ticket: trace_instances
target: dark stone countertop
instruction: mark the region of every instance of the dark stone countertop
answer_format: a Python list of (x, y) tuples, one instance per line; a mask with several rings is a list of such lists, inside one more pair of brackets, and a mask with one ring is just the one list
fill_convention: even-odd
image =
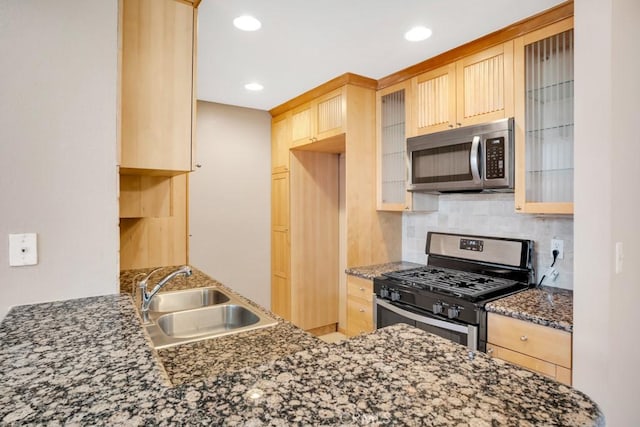
[(393, 262), (348, 268), (344, 271), (348, 274), (366, 279), (372, 279), (385, 273), (394, 271), (405, 270), (422, 266), (421, 264), (403, 261), (396, 261), (398, 262)]
[(573, 291), (564, 289), (542, 286), (543, 287), (534, 288), (499, 299), (486, 304), (485, 309), (489, 312), (491, 312), (570, 332), (573, 330)]
[[(582, 393), (555, 381), (479, 353), (471, 361), (465, 347), (406, 325), (396, 325), (334, 345), (321, 343), (298, 352), (271, 359), (259, 365), (238, 367), (197, 378), (187, 378), (179, 384), (171, 384), (143, 329), (129, 295), (105, 296), (14, 307), (0, 325), (0, 424), (155, 425), (197, 424), (216, 425), (309, 425), (327, 424), (368, 425), (391, 423), (402, 425), (604, 425), (604, 418), (598, 407)], [(281, 339), (274, 339), (273, 347), (281, 346)], [(256, 339), (268, 346), (267, 337)]]

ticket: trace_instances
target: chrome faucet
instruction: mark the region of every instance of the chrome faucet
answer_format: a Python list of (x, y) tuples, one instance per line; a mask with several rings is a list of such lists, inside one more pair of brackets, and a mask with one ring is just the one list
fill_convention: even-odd
[(147, 290), (147, 285), (152, 275), (163, 268), (158, 268), (150, 272), (138, 285), (141, 298), (141, 314), (145, 323), (149, 323), (149, 318), (148, 314), (151, 301), (154, 296), (170, 281), (177, 276), (182, 275), (188, 277), (192, 275), (192, 271), (191, 267), (185, 265), (170, 273), (161, 279), (149, 293)]

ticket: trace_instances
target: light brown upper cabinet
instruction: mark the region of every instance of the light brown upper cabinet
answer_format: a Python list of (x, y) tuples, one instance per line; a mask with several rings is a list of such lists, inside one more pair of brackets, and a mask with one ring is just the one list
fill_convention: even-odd
[(414, 136), (441, 131), (456, 127), (492, 121), (513, 116), (514, 107), (513, 88), (513, 41), (509, 41), (466, 57), (447, 65), (424, 73), (412, 79), (412, 118), (408, 136)]
[(516, 39), (515, 48), (516, 128), (515, 132), (516, 158), (515, 206), (517, 212), (534, 213), (573, 214), (573, 179), (574, 113), (573, 40), (573, 18), (569, 18)]
[(122, 87), (121, 108), (121, 169), (141, 169), (163, 171), (168, 175), (192, 170), (192, 156), (193, 122), (195, 109), (194, 92), (196, 16), (197, 10), (191, 5), (173, 0), (122, 0)]
[(289, 151), (291, 140), (291, 128), (290, 113), (285, 113), (273, 118), (272, 121), (272, 173), (284, 172), (289, 170)]
[(377, 210), (399, 211), (408, 210), (411, 202), (410, 193), (406, 192), (407, 177), (406, 137), (407, 131), (407, 99), (410, 88), (410, 82), (406, 81), (378, 91), (376, 95), (376, 120), (378, 124), (377, 141)]
[(292, 148), (307, 145), (345, 132), (344, 126), (346, 122), (345, 117), (346, 112), (345, 103), (346, 98), (344, 93), (344, 89), (340, 88), (322, 96), (312, 101), (294, 109), (291, 114)]

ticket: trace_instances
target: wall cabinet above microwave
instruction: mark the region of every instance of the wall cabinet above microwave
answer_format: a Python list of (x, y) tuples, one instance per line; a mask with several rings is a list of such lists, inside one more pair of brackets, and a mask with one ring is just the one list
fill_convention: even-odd
[(489, 122), (513, 116), (513, 41), (508, 41), (439, 68), (424, 73), (411, 79), (411, 94), (409, 101), (411, 108), (411, 121), (408, 136), (414, 136), (441, 131), (457, 127)]

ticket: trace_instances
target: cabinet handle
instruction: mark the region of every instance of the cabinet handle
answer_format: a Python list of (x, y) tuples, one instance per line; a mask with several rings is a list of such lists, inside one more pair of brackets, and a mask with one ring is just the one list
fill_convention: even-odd
[(493, 348), (489, 348), (488, 350), (487, 348), (487, 354), (491, 357), (492, 357), (494, 350)]
[(362, 314), (365, 310), (361, 308), (360, 310), (359, 308), (359, 310)]
[(200, 168), (203, 166), (200, 164), (196, 164), (196, 166), (195, 164), (196, 168)]
[(520, 210), (523, 208), (520, 206), (516, 206), (515, 210), (516, 208), (516, 210)]
[(528, 340), (528, 337), (525, 335), (524, 335), (520, 337), (520, 340), (524, 342)]
[(453, 128), (454, 126), (451, 124), (448, 125), (449, 128)]
[(361, 291), (365, 291), (365, 288), (363, 287), (359, 287), (360, 292)]
[(463, 125), (461, 123), (457, 123), (455, 124), (459, 127)]

